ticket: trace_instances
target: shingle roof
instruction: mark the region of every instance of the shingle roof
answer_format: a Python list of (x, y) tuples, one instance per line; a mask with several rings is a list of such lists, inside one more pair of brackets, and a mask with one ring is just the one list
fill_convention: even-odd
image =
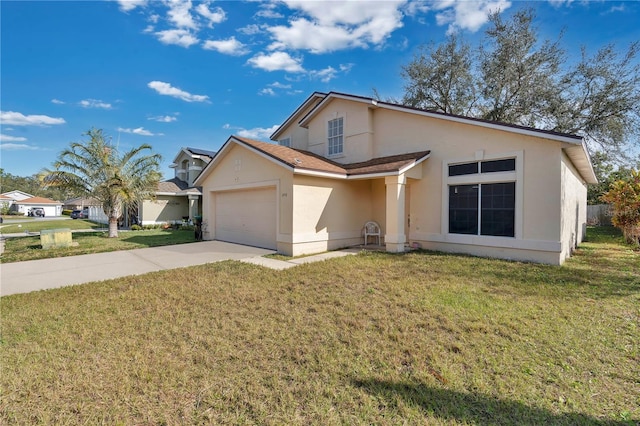
[(42, 197), (39, 197), (35, 196), (37, 197), (32, 197), (21, 201), (17, 201), (17, 204), (62, 204), (61, 202)]
[(184, 181), (177, 178), (174, 178), (169, 180), (158, 182), (158, 192), (172, 193), (176, 193), (183, 190), (187, 189), (189, 187), (188, 183)]
[(313, 153), (274, 144), (257, 141), (251, 139), (234, 136), (235, 139), (258, 150), (274, 159), (287, 165), (297, 170), (306, 170), (344, 175), (348, 176), (397, 172), (403, 168), (429, 155), (430, 151), (423, 151), (391, 156), (376, 158), (368, 161), (348, 164), (340, 164), (324, 158)]

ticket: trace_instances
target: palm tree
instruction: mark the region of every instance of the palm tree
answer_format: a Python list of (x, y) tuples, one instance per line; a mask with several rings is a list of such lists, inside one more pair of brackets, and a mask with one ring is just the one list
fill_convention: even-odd
[(93, 198), (101, 203), (109, 222), (109, 237), (118, 237), (118, 220), (126, 208), (135, 204), (142, 199), (152, 197), (155, 193), (160, 176), (159, 165), (162, 157), (158, 154), (144, 154), (152, 149), (150, 145), (144, 144), (121, 155), (118, 150), (118, 146), (111, 144), (111, 139), (100, 129), (93, 128), (84, 134), (90, 139), (84, 142), (71, 142), (69, 147), (60, 153), (57, 160), (53, 164), (54, 170), (45, 169), (40, 174), (40, 179), (45, 187), (57, 187), (68, 188), (79, 194)]

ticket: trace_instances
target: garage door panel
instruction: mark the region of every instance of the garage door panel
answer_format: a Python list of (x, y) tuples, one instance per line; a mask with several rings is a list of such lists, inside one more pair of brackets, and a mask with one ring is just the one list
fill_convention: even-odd
[(248, 190), (220, 192), (216, 194), (215, 212), (215, 229), (216, 239), (226, 241), (272, 249), (276, 249), (276, 192), (274, 187)]

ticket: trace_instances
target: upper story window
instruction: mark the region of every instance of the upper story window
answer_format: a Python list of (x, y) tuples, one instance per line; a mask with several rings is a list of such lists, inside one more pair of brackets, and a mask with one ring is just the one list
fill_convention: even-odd
[(182, 168), (181, 168), (183, 176), (183, 180), (187, 182), (189, 181), (189, 161), (187, 160), (183, 160), (182, 164)]
[(280, 146), (284, 146), (289, 147), (291, 146), (291, 140), (288, 136), (287, 138), (282, 139), (278, 141), (278, 143)]
[(343, 118), (341, 117), (328, 121), (328, 155), (333, 156), (338, 155), (343, 153)]

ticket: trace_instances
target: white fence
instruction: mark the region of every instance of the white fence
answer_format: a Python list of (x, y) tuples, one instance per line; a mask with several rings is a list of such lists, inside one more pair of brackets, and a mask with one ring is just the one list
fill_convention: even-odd
[(613, 213), (612, 207), (607, 204), (602, 204), (598, 205), (587, 205), (587, 225), (604, 226), (611, 226), (612, 224), (611, 220)]

